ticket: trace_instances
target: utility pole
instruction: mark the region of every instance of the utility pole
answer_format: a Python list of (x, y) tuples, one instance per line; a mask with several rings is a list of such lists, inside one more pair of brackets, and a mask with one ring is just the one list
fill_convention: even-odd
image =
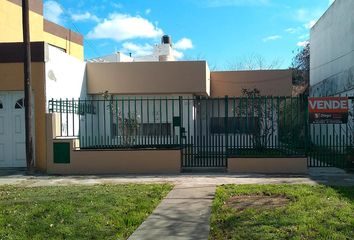
[(22, 14), (23, 36), (24, 62), (24, 91), (25, 99), (24, 103), (25, 107), (25, 127), (26, 157), (27, 169), (28, 173), (33, 173), (34, 169), (33, 145), (32, 126), (32, 98), (31, 75), (31, 52), (30, 39), (29, 16), (29, 0), (22, 0)]

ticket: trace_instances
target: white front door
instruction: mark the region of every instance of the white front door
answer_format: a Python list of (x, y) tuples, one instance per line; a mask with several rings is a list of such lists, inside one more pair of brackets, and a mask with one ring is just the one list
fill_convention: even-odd
[(26, 167), (25, 150), (25, 132), (24, 109), (24, 101), (22, 92), (0, 92), (0, 167)]

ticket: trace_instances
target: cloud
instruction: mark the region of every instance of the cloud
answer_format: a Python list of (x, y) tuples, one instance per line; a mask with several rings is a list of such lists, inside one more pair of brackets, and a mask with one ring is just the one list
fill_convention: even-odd
[(111, 15), (106, 19), (97, 25), (93, 30), (88, 33), (87, 37), (93, 39), (112, 39), (118, 41), (123, 41), (131, 39), (140, 38), (155, 38), (163, 35), (163, 30), (155, 26), (148, 20), (138, 15), (136, 16), (131, 16), (127, 14), (122, 14), (116, 13)]
[(309, 33), (305, 33), (307, 34), (300, 35), (299, 38), (300, 39), (308, 39), (309, 37)]
[(100, 20), (97, 16), (92, 14), (88, 12), (84, 12), (86, 13), (78, 14), (71, 14), (71, 18), (72, 20), (77, 22), (82, 21), (92, 21), (99, 22)]
[(183, 38), (181, 39), (175, 43), (173, 47), (176, 49), (184, 50), (191, 49), (194, 47), (191, 39), (187, 38)]
[(303, 23), (312, 21), (316, 21), (322, 16), (325, 11), (325, 10), (321, 8), (313, 9), (308, 9), (302, 8), (297, 10), (296, 10), (294, 15), (294, 19), (300, 22), (304, 22)]
[(307, 45), (308, 43), (309, 45), (309, 41), (301, 41), (297, 43), (297, 46), (302, 47), (306, 47)]
[(174, 56), (176, 60), (182, 59), (184, 57), (184, 53), (180, 51), (173, 49), (173, 56)]
[(122, 44), (123, 49), (120, 51), (127, 53), (133, 53), (131, 54), (135, 57), (139, 57), (144, 56), (151, 55), (153, 51), (153, 46), (147, 43), (142, 45), (140, 44), (135, 44), (131, 42), (126, 42)]
[(48, 20), (54, 22), (58, 24), (62, 23), (63, 18), (62, 20), (63, 9), (61, 5), (57, 2), (53, 0), (48, 0), (50, 1), (45, 1), (43, 6), (44, 10), (44, 18)]
[(148, 15), (151, 13), (151, 9), (149, 8), (145, 10), (145, 14)]
[(123, 4), (119, 3), (111, 2), (112, 7), (115, 8), (119, 9), (123, 8)]
[(289, 28), (285, 29), (285, 32), (292, 34), (300, 33), (299, 32), (303, 29), (300, 27), (296, 27), (298, 28)]
[(196, 2), (198, 3), (198, 4), (205, 7), (210, 7), (210, 8), (214, 7), (218, 7), (237, 6), (261, 6), (268, 5), (270, 4), (270, 0), (200, 0)]
[(308, 22), (309, 23), (304, 24), (304, 26), (306, 29), (310, 29), (315, 25), (317, 21), (316, 20), (312, 20)]
[(274, 41), (282, 38), (282, 36), (278, 35), (272, 35), (274, 36), (269, 36), (262, 39), (263, 42)]

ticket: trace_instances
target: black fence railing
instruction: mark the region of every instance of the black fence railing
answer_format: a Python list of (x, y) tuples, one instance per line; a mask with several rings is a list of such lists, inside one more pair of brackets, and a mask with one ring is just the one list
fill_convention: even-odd
[(353, 146), (353, 120), (351, 114), (349, 124), (330, 125), (314, 124), (308, 124), (308, 102), (307, 97), (244, 97), (238, 98), (230, 97), (218, 98), (196, 97), (115, 97), (111, 96), (90, 100), (49, 100), (49, 112), (58, 114), (61, 129), (60, 133), (61, 137), (79, 137), (80, 149), (116, 149), (139, 148), (179, 148), (183, 150), (183, 167), (225, 167), (227, 156), (262, 156), (269, 157), (292, 156), (309, 156), (309, 166), (334, 166), (345, 167), (348, 163), (347, 159)]

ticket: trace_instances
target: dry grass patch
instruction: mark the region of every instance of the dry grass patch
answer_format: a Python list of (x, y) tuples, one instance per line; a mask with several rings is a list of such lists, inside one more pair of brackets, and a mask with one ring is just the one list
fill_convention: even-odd
[(230, 198), (229, 199), (226, 203), (226, 206), (238, 210), (238, 211), (242, 211), (249, 208), (254, 208), (259, 210), (266, 209), (270, 209), (282, 207), (286, 206), (290, 201), (290, 199), (283, 195), (268, 196), (264, 195), (242, 195), (240, 196), (234, 196)]

